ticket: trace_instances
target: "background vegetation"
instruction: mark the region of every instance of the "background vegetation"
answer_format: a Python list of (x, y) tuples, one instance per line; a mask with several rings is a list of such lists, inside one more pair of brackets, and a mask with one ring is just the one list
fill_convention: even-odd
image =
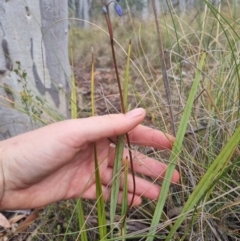
[[(150, 225), (156, 217), (155, 211), (157, 203), (146, 200), (142, 206), (131, 210), (131, 214), (128, 219), (126, 228), (127, 238), (133, 240), (146, 240), (148, 234), (148, 240), (238, 240), (240, 236), (238, 227), (240, 217), (239, 202), (239, 150), (237, 146), (240, 138), (234, 135), (235, 142), (231, 148), (231, 154), (227, 152), (228, 144), (230, 139), (239, 126), (239, 89), (240, 85), (239, 70), (239, 20), (237, 15), (238, 5), (233, 1), (218, 2), (215, 6), (208, 3), (195, 4), (195, 8), (184, 8), (185, 12), (179, 11), (179, 6), (173, 6), (170, 1), (164, 3), (168, 7), (166, 11), (158, 11), (168, 77), (171, 90), (171, 98), (176, 128), (180, 132), (183, 127), (182, 121), (188, 123), (183, 144), (171, 160), (176, 163), (181, 175), (181, 180), (179, 184), (171, 187), (159, 221), (150, 229)], [(126, 62), (126, 51), (130, 37), (132, 41), (132, 48), (130, 73), (129, 104), (132, 108), (142, 105), (148, 112), (147, 125), (172, 133), (166, 94), (164, 87), (161, 67), (161, 63), (155, 21), (151, 5), (145, 6), (143, 2), (137, 5), (133, 2), (122, 1), (124, 12), (123, 18), (119, 18), (111, 12), (113, 23), (115, 43), (119, 70), (124, 73)], [(118, 92), (112, 93), (109, 87), (115, 80), (108, 36), (106, 32), (107, 27), (101, 12), (101, 7), (97, 2), (92, 5), (91, 23), (84, 25), (82, 20), (73, 20), (70, 31), (69, 46), (73, 51), (75, 76), (78, 81), (79, 92), (82, 99), (79, 115), (85, 116), (91, 105), (86, 93), (86, 71), (90, 74), (91, 60), (91, 48), (94, 49), (96, 72), (100, 76), (98, 83), (103, 86), (102, 94), (97, 98), (105, 100), (105, 111), (112, 112), (120, 111)], [(86, 214), (91, 213), (85, 217), (89, 240), (99, 239), (95, 210), (88, 201), (85, 205)], [(193, 90), (191, 89), (198, 75), (199, 81), (191, 110), (191, 114), (188, 118), (185, 112), (187, 103)], [(143, 150), (161, 161), (168, 162), (169, 154), (154, 150)], [(120, 209), (115, 218), (113, 239), (120, 240)], [(106, 112), (100, 107), (96, 104), (98, 115)], [(200, 59), (205, 52), (207, 60), (201, 65)], [(108, 71), (110, 82), (102, 75), (104, 71)], [(143, 17), (143, 10), (147, 7), (148, 13), (147, 19)], [(107, 218), (109, 220), (108, 207), (106, 207)], [(100, 86), (96, 86), (96, 96)], [(68, 229), (68, 239), (71, 236)], [(150, 230), (155, 230), (153, 235)]]
[[(177, 143), (171, 153), (148, 149), (139, 150), (169, 164), (170, 169), (176, 166), (181, 174), (181, 182), (168, 188), (165, 183), (161, 183), (167, 202), (160, 199), (152, 202), (146, 199), (140, 207), (132, 208), (126, 223), (125, 234), (121, 233), (121, 207), (117, 207), (114, 223), (110, 223), (110, 206), (104, 203), (106, 214), (106, 223), (108, 240), (240, 240), (240, 169), (239, 146), (240, 132), (239, 128), (240, 78), (239, 64), (240, 48), (240, 20), (237, 14), (240, 10), (237, 1), (215, 1), (215, 6), (207, 1), (196, 4), (194, 8), (185, 7), (183, 12), (179, 10), (179, 6), (173, 6), (169, 0), (165, 2), (167, 9), (158, 12), (168, 79), (171, 90), (171, 100), (177, 134)], [(128, 42), (132, 39), (132, 50), (129, 71), (128, 105), (131, 109), (140, 106), (146, 108), (148, 115), (144, 124), (173, 134), (166, 92), (164, 86), (160, 54), (155, 20), (151, 5), (147, 6), (148, 12), (147, 18), (143, 17), (144, 1), (125, 1), (121, 0), (124, 15), (120, 19), (111, 11), (118, 65), (122, 82), (126, 66)], [(75, 111), (79, 117), (91, 116), (92, 108), (90, 90), (92, 67), (92, 48), (95, 56), (95, 68), (94, 72), (96, 81), (95, 89), (96, 99), (95, 105), (97, 114), (111, 113), (120, 111), (120, 105), (115, 79), (106, 23), (102, 13), (100, 1), (93, 1), (89, 19), (70, 19), (69, 47), (70, 57), (75, 78), (78, 107)], [(81, 240), (100, 240), (98, 221), (97, 203), (82, 199), (84, 225), (79, 225), (80, 221), (76, 201), (70, 200), (49, 206), (42, 214), (37, 225), (35, 240)], [(69, 1), (69, 17), (77, 17), (76, 9), (80, 8), (80, 2)], [(160, 210), (161, 205), (163, 210), (158, 218), (155, 210)]]

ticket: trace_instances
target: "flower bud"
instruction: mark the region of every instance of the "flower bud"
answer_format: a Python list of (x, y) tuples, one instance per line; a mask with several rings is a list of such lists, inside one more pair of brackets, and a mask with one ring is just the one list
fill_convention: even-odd
[(121, 17), (123, 14), (121, 6), (118, 4), (116, 4), (115, 9), (118, 15)]
[(107, 14), (107, 9), (104, 5), (102, 8), (102, 10), (103, 14)]

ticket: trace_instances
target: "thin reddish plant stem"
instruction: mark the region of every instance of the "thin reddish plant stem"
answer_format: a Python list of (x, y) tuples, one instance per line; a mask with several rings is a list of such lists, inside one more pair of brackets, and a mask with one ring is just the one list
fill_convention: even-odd
[[(123, 100), (123, 96), (121, 86), (117, 64), (114, 46), (113, 33), (112, 25), (110, 19), (109, 15), (108, 6), (106, 6), (107, 10), (107, 12), (105, 15), (109, 33), (110, 41), (114, 66), (115, 71), (116, 75), (119, 92), (121, 105), (121, 110), (124, 115), (126, 113), (124, 104)], [(130, 210), (133, 205), (136, 192), (136, 182), (134, 172), (133, 158), (132, 156), (130, 140), (128, 133), (125, 134), (128, 148), (129, 153), (130, 167), (132, 171), (133, 190), (133, 193), (132, 198), (125, 215), (123, 219), (122, 224), (124, 226), (128, 214)]]

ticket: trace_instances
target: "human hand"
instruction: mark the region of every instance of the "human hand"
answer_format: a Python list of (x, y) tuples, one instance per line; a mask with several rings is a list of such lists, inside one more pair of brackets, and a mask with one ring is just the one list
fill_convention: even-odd
[[(105, 199), (109, 198), (110, 188), (108, 185), (111, 181), (115, 148), (111, 147), (109, 138), (115, 139), (117, 135), (123, 134), (128, 132), (131, 143), (141, 145), (162, 149), (170, 149), (174, 138), (159, 131), (139, 125), (143, 120), (146, 114), (143, 109), (136, 109), (126, 114), (117, 114), (63, 121), (20, 135), (4, 141), (0, 142), (0, 191), (0, 209), (23, 209), (41, 207), (56, 201), (80, 197), (90, 199), (96, 199), (95, 175), (93, 143), (96, 143), (103, 194)], [(134, 152), (133, 156), (134, 162), (134, 171), (154, 178), (163, 179), (166, 168), (166, 165), (156, 160), (145, 156), (138, 152)], [(142, 195), (150, 199), (157, 199), (161, 187), (136, 176), (136, 193), (134, 201), (134, 205), (140, 205)], [(128, 199), (129, 203), (133, 194), (133, 187), (132, 178), (128, 177)], [(177, 182), (179, 178), (179, 173), (175, 171), (172, 178), (172, 182)], [(124, 156), (128, 156), (128, 151), (124, 150)], [(121, 203), (122, 192), (120, 192), (119, 199)]]

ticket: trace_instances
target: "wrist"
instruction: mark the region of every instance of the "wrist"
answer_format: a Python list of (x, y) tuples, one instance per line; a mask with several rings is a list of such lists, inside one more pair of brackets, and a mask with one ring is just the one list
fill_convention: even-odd
[(4, 142), (3, 140), (0, 144), (0, 210), (2, 210), (3, 209), (2, 204), (2, 202), (4, 194), (5, 186), (5, 182), (4, 167), (3, 168), (4, 164), (4, 160), (6, 156), (5, 148), (4, 147), (3, 142)]

